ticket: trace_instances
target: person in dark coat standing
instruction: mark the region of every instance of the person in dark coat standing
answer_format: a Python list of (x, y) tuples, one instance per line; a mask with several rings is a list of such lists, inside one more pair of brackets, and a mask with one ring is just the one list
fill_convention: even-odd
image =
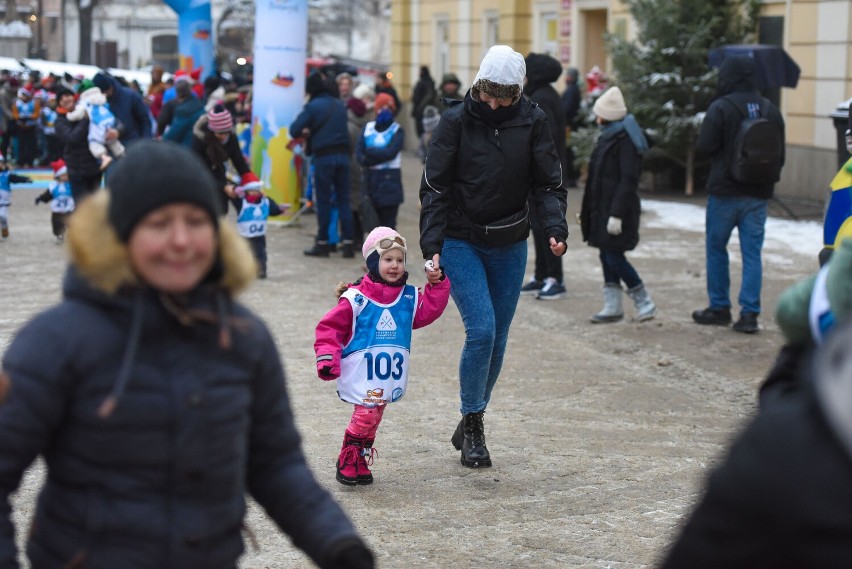
[(152, 137), (152, 118), (148, 109), (140, 95), (132, 89), (120, 85), (116, 79), (104, 73), (100, 72), (93, 77), (92, 81), (106, 96), (111, 110), (115, 116), (118, 124), (119, 138), (123, 145), (127, 146), (140, 139), (148, 139)]
[(158, 120), (158, 130), (162, 129), (164, 140), (172, 141), (187, 147), (192, 147), (194, 139), (193, 128), (200, 117), (205, 114), (204, 104), (193, 94), (190, 83), (182, 81), (177, 84), (176, 93), (177, 97), (163, 107), (160, 116), (162, 123)]
[[(431, 96), (435, 89), (435, 84), (427, 66), (421, 66), (419, 78), (412, 91), (411, 104), (412, 109), (411, 112), (415, 125), (418, 140), (422, 140), (422, 136), (424, 132), (422, 121), (424, 108), (419, 105), (423, 100)], [(418, 151), (422, 158), (426, 154), (421, 141)]]
[[(526, 58), (526, 80), (523, 93), (544, 111), (547, 116), (549, 131), (557, 150), (562, 168), (564, 186), (565, 163), (566, 159), (564, 140), (565, 130), (565, 120), (559, 95), (551, 84), (559, 78), (562, 72), (561, 64), (554, 58), (546, 54), (530, 53)], [(521, 288), (521, 294), (532, 295), (541, 300), (554, 300), (568, 296), (564, 284), (562, 257), (553, 255), (548, 244), (548, 237), (537, 216), (535, 208), (531, 208), (531, 221), (535, 254), (535, 272), (533, 278)]]
[(342, 257), (354, 258), (352, 217), (350, 205), (350, 172), (349, 157), (350, 151), (347, 121), (347, 110), (343, 102), (331, 93), (327, 83), (321, 74), (312, 71), (306, 81), (306, 91), (309, 97), (308, 102), (289, 127), (291, 137), (308, 136), (310, 144), (318, 227), (317, 235), (314, 246), (304, 251), (305, 256), (328, 257), (330, 250), (328, 239), (333, 196), (337, 207), (342, 233)]
[(582, 98), (578, 82), (579, 78), (579, 72), (576, 68), (572, 67), (566, 70), (565, 77), (565, 82), (566, 88), (562, 95), (562, 105), (568, 134), (565, 136), (566, 148), (566, 162), (565, 175), (567, 188), (576, 188), (578, 175), (574, 166), (575, 155), (570, 144), (570, 134), (579, 127), (577, 120)]
[(708, 194), (706, 217), (706, 281), (709, 305), (706, 309), (693, 311), (692, 318), (697, 324), (726, 326), (731, 323), (730, 274), (727, 246), (734, 227), (738, 232), (743, 264), (739, 297), (740, 317), (733, 327), (736, 332), (755, 333), (759, 331), (758, 318), (761, 311), (762, 265), (761, 253), (764, 239), (768, 200), (773, 196), (776, 179), (768, 179), (763, 183), (745, 184), (734, 179), (730, 167), (740, 126), (746, 116), (759, 115), (761, 106), (766, 109), (766, 118), (778, 127), (782, 149), (784, 145), (784, 120), (778, 108), (760, 95), (755, 86), (755, 67), (753, 58), (745, 56), (730, 56), (725, 58), (719, 70), (717, 91), (718, 95), (708, 109), (700, 129), (696, 147), (699, 153), (713, 158), (706, 187)]
[(459, 366), (461, 419), (450, 441), (461, 454), (461, 464), (473, 468), (493, 465), (485, 441), (483, 417), (502, 367), (510, 327), (520, 295), (527, 258), (530, 202), (546, 232), (552, 254), (561, 256), (567, 251), (566, 192), (562, 186), (559, 156), (548, 129), (546, 113), (521, 95), (526, 68), (523, 56), (504, 44), (491, 47), (484, 57), (472, 86), (462, 102), (451, 102), (434, 133), (421, 180), (420, 244), (423, 256), (453, 279), (452, 295), (465, 327), (465, 341)]
[(110, 174), (110, 186), (82, 203), (69, 223), (68, 237), (71, 262), (63, 286), (64, 301), (36, 316), (17, 333), (3, 357), (0, 378), (0, 491), (3, 505), (0, 538), (0, 567), (17, 567), (15, 533), (8, 501), (30, 464), (42, 455), (47, 471), (27, 540), (27, 555), (33, 569), (60, 567), (159, 569), (234, 569), (243, 551), (242, 527), (249, 493), (285, 533), (322, 569), (373, 569), (373, 556), (333, 497), (315, 481), (303, 454), (288, 397), (285, 375), (273, 337), (260, 319), (234, 298), (254, 279), (255, 266), (249, 246), (221, 216), (215, 180), (192, 151), (168, 142), (141, 141), (131, 146)]
[(604, 308), (590, 318), (593, 323), (615, 322), (623, 319), (622, 282), (626, 285), (628, 295), (634, 302), (637, 313), (636, 320), (643, 321), (651, 319), (656, 315), (656, 307), (637, 271), (627, 259), (624, 253), (635, 248), (639, 240), (640, 202), (638, 194), (638, 186), (641, 170), (642, 154), (649, 148), (644, 133), (628, 110), (619, 87), (611, 87), (595, 101), (593, 110), (601, 132), (590, 160), (589, 175), (583, 196), (581, 212), (581, 227), (583, 238), (590, 246), (598, 248), (604, 279)]
[(250, 171), (237, 139), (233, 131), (233, 118), (229, 111), (222, 106), (217, 104), (205, 114), (198, 119), (193, 127), (193, 136), (192, 149), (202, 158), (216, 180), (219, 191), (217, 195), (223, 212), (227, 210), (228, 202), (236, 186), (233, 180), (228, 180), (226, 166), (229, 161), (241, 177)]
[[(88, 137), (89, 129), (89, 120), (88, 115), (78, 121), (68, 121), (67, 114), (75, 108), (75, 100), (74, 93), (66, 88), (60, 88), (57, 92), (57, 108), (56, 135), (63, 146), (63, 156), (66, 163), (71, 189), (76, 204), (78, 204), (100, 186), (103, 175), (99, 162), (92, 154), (89, 149)], [(118, 137), (118, 131), (111, 129), (107, 132), (107, 137)]]
[(730, 445), (725, 456), (707, 479), (701, 497), (659, 565), (660, 569), (770, 569), (847, 568), (852, 558), (852, 446), (852, 430), (849, 419), (852, 414), (852, 356), (848, 347), (852, 341), (852, 322), (840, 322), (800, 371), (796, 380), (785, 386), (785, 393), (761, 404), (760, 409)]

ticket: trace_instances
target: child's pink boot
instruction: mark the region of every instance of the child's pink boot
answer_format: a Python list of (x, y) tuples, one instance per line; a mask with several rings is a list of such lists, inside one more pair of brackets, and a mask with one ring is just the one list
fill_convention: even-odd
[(374, 438), (372, 439), (368, 439), (364, 442), (364, 446), (358, 457), (358, 468), (357, 483), (363, 485), (373, 484), (373, 477), (369, 467), (373, 464), (374, 458), (378, 454), (376, 449), (373, 448)]
[[(344, 442), (338, 458), (337, 465), (336, 479), (342, 484), (347, 485), (355, 485), (359, 483), (359, 471), (360, 463), (364, 461), (361, 453), (365, 443), (365, 439), (356, 437), (348, 432), (345, 432)], [(372, 477), (370, 474), (370, 482), (372, 482)]]

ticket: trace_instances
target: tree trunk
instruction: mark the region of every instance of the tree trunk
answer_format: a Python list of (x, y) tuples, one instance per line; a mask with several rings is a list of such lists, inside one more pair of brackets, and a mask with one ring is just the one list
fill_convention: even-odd
[(16, 0), (6, 0), (5, 5), (5, 23), (9, 23), (17, 19), (17, 4)]
[(94, 1), (87, 8), (79, 7), (79, 20), (80, 42), (78, 63), (83, 64), (92, 64), (92, 29), (93, 25), (92, 18), (94, 6)]
[(694, 195), (694, 173), (695, 151), (695, 145), (694, 141), (690, 141), (686, 150), (686, 163), (685, 167), (686, 173), (686, 182), (685, 195), (690, 196)]

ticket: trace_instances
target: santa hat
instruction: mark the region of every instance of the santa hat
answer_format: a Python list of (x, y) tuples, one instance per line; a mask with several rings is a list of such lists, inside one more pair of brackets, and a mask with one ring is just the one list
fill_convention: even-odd
[(189, 73), (183, 69), (177, 69), (173, 75), (174, 82), (176, 83), (180, 81), (185, 81), (190, 82), (191, 80)]
[(627, 114), (627, 110), (623, 95), (618, 87), (611, 87), (596, 100), (593, 106), (593, 111), (596, 116), (608, 122), (613, 122), (622, 120)]
[(50, 165), (53, 171), (53, 177), (57, 178), (67, 173), (67, 167), (65, 162), (62, 158), (50, 163)]
[(249, 171), (242, 175), (240, 185), (236, 187), (236, 194), (241, 197), (244, 196), (247, 191), (262, 191), (262, 184), (256, 175)]
[(18, 94), (19, 98), (31, 98), (32, 96), (32, 92), (28, 89), (25, 87), (23, 87), (19, 89)]
[(199, 67), (189, 72), (189, 77), (192, 83), (196, 83), (200, 80), (202, 69), (203, 68)]

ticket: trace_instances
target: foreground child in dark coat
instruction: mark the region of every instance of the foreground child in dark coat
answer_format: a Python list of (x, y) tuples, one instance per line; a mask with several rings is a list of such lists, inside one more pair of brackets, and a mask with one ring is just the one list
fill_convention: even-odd
[(68, 227), (71, 264), (64, 281), (64, 301), (40, 314), (20, 330), (4, 355), (0, 380), (0, 567), (17, 567), (15, 537), (8, 500), (28, 466), (41, 454), (47, 471), (28, 537), (27, 554), (33, 569), (63, 567), (157, 569), (233, 569), (243, 551), (242, 530), (248, 492), (319, 568), (373, 569), (372, 556), (337, 503), (313, 478), (303, 455), (288, 398), (284, 373), (272, 335), (258, 317), (233, 299), (255, 276), (249, 247), (220, 216), (215, 179), (192, 152), (172, 143), (141, 141), (132, 145), (110, 175), (110, 190), (101, 190), (80, 204)]

